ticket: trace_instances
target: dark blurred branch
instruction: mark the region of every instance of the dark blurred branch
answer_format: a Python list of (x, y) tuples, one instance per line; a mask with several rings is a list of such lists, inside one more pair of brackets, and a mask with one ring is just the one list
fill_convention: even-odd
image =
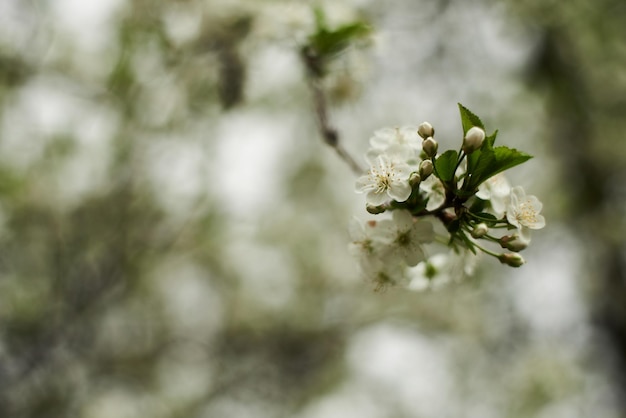
[(319, 131), (325, 143), (334, 149), (339, 156), (351, 169), (357, 175), (362, 175), (365, 171), (347, 151), (341, 144), (339, 133), (331, 124), (329, 120), (328, 110), (328, 106), (323, 87), (323, 73), (321, 59), (314, 50), (308, 47), (304, 47), (301, 51), (301, 55), (302, 61), (306, 69), (306, 74), (308, 85), (311, 91), (314, 108)]

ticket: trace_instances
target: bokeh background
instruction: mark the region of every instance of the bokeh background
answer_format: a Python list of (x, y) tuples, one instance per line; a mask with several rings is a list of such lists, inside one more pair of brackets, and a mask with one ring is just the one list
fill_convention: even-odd
[[(626, 294), (624, 224), (626, 209), (626, 3), (620, 0), (426, 1), (173, 0), (169, 1), (1, 0), (0, 5), (0, 417), (128, 418), (135, 417), (373, 418), (400, 417), (595, 417), (626, 417)], [(429, 121), (435, 126), (441, 149), (456, 148), (461, 137), (457, 101), (479, 114), (489, 130), (499, 129), (499, 141), (536, 157), (511, 171), (508, 178), (542, 200), (548, 227), (534, 234), (523, 268), (512, 269), (485, 258), (474, 277), (422, 294), (397, 287), (378, 292), (360, 278), (347, 249), (347, 224), (353, 215), (366, 218), (363, 196), (354, 194), (354, 173), (321, 138), (299, 50), (314, 30), (314, 5), (324, 11), (330, 28), (351, 22), (366, 22), (373, 31), (334, 59), (324, 80), (332, 125), (338, 129), (341, 145), (359, 160), (374, 129)]]

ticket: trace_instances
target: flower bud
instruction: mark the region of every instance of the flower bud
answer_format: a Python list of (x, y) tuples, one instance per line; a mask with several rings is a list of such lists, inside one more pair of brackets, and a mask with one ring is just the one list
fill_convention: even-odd
[(482, 237), (487, 234), (489, 230), (488, 226), (484, 223), (480, 223), (472, 230), (471, 235), (472, 237), (477, 239)]
[(499, 261), (504, 264), (506, 264), (512, 267), (519, 267), (525, 263), (525, 261), (522, 256), (516, 253), (503, 253), (498, 256)]
[(483, 142), (485, 138), (485, 134), (484, 130), (478, 127), (474, 126), (468, 130), (464, 138), (462, 148), (466, 154), (470, 154), (481, 147)]
[(431, 124), (427, 122), (424, 122), (418, 126), (418, 134), (424, 139), (434, 136), (434, 129)]
[(369, 204), (367, 204), (366, 207), (367, 212), (374, 215), (382, 213), (386, 211), (388, 207), (386, 204), (379, 205), (377, 206)]
[(524, 250), (529, 245), (529, 240), (525, 240), (520, 237), (516, 234), (510, 236), (504, 236), (500, 238), (499, 242), (502, 248), (505, 248), (512, 251), (517, 252)]
[(409, 185), (410, 183), (411, 187), (414, 187), (420, 183), (422, 179), (421, 178), (420, 174), (416, 173), (418, 172), (412, 172), (409, 178)]
[(425, 152), (428, 157), (433, 157), (436, 155), (438, 147), (438, 143), (431, 137), (429, 137), (423, 141), (422, 146), (423, 151)]
[(419, 169), (419, 173), (420, 175), (422, 180), (424, 180), (430, 176), (433, 172), (434, 168), (432, 161), (428, 159), (429, 160), (423, 160), (420, 162)]

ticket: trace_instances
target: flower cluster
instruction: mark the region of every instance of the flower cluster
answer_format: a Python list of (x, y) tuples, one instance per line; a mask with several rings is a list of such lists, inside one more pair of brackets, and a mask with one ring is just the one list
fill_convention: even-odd
[[(382, 219), (362, 222), (355, 218), (350, 225), (351, 242), (350, 251), (357, 259), (364, 276), (373, 282), (378, 289), (401, 282), (408, 282), (411, 289), (431, 288), (473, 272), (479, 253), (485, 253), (512, 267), (520, 267), (525, 261), (519, 253), (530, 244), (530, 229), (539, 229), (545, 227), (545, 219), (540, 213), (543, 205), (535, 196), (527, 195), (521, 186), (511, 187), (503, 172), (530, 159), (531, 155), (503, 146), (494, 147), (497, 131), (488, 137), (481, 119), (459, 104), (463, 129), (463, 139), (459, 150), (449, 150), (439, 154), (434, 128), (427, 121), (416, 127), (386, 128), (375, 132), (370, 139), (370, 147), (365, 157), (370, 169), (356, 181), (356, 191), (365, 194), (367, 212), (374, 214), (392, 213)], [(447, 252), (428, 255), (435, 243), (443, 243)], [(487, 245), (499, 245), (504, 252), (490, 250)]]

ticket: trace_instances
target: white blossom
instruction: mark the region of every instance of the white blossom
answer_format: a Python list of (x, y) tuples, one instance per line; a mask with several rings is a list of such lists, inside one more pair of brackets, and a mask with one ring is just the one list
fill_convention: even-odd
[(399, 263), (389, 262), (388, 256), (390, 245), (390, 235), (387, 229), (389, 225), (373, 220), (362, 222), (358, 218), (353, 218), (349, 225), (349, 232), (353, 241), (349, 244), (348, 250), (356, 259), (362, 275), (365, 279), (375, 284), (375, 290), (382, 290), (388, 286), (396, 284), (404, 279), (404, 267)]
[(438, 209), (442, 204), (443, 205), (446, 199), (445, 194), (445, 189), (443, 183), (436, 176), (432, 175), (425, 180), (420, 183), (420, 189), (425, 195), (428, 200), (426, 208), (429, 212)]
[(421, 262), (415, 267), (410, 269), (408, 273), (410, 281), (408, 287), (410, 290), (423, 291), (429, 289), (435, 289), (447, 284), (450, 280), (450, 276), (446, 270), (449, 257), (447, 254), (439, 253), (441, 254), (436, 254)]
[(394, 210), (391, 220), (384, 220), (380, 222), (381, 232), (387, 234), (387, 242), (389, 242), (389, 246), (386, 251), (389, 262), (393, 263), (398, 259), (402, 260), (410, 266), (415, 266), (421, 261), (425, 259), (423, 244), (433, 241), (434, 235), (433, 225), (429, 221), (417, 220), (406, 210)]
[(373, 136), (370, 139), (370, 144), (374, 149), (385, 150), (392, 146), (410, 147), (418, 155), (421, 150), (422, 138), (419, 136), (417, 128), (412, 126), (402, 126), (404, 127), (385, 128), (375, 131)]
[(496, 217), (500, 218), (504, 215), (511, 191), (511, 188), (508, 181), (503, 173), (499, 173), (489, 178), (478, 186), (478, 191), (475, 195), (479, 198), (490, 202), (491, 210)]
[(349, 251), (359, 262), (359, 264), (368, 263), (373, 259), (380, 256), (381, 249), (387, 245), (387, 241), (386, 235), (380, 233), (379, 222), (372, 220), (365, 222), (361, 222), (358, 218), (353, 218), (349, 224), (349, 233), (352, 240), (348, 247)]
[(428, 289), (435, 290), (450, 282), (457, 282), (468, 276), (473, 275), (479, 259), (479, 255), (471, 253), (468, 249), (459, 253), (452, 251), (445, 253), (436, 254), (423, 261), (416, 266), (408, 270), (407, 274), (410, 281), (408, 287), (410, 290), (422, 291)]
[(516, 186), (511, 189), (510, 198), (506, 210), (506, 216), (509, 223), (518, 228), (521, 237), (528, 240), (529, 234), (528, 229), (542, 229), (545, 225), (545, 218), (539, 214), (542, 208), (542, 203), (533, 195), (526, 195), (524, 189), (520, 186)]
[(379, 291), (384, 291), (387, 287), (396, 285), (406, 281), (406, 266), (399, 263), (392, 263), (384, 262), (377, 258), (372, 265), (368, 269), (363, 271), (363, 276), (365, 280), (373, 283), (375, 287), (374, 290)]
[(412, 192), (412, 189), (409, 183), (409, 177), (412, 171), (411, 167), (406, 163), (403, 157), (406, 155), (403, 149), (399, 148), (393, 148), (388, 152), (370, 152), (366, 155), (366, 159), (370, 165), (368, 172), (357, 180), (356, 185), (356, 191), (360, 193), (366, 193), (366, 203), (376, 206), (380, 205), (391, 199), (401, 202), (406, 201)]

